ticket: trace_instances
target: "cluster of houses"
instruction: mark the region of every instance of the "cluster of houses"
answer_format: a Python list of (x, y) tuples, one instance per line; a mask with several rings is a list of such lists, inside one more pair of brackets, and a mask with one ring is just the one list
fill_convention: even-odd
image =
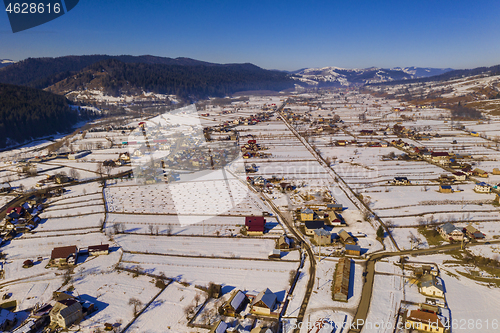
[[(44, 331), (51, 332), (58, 330), (66, 330), (71, 328), (74, 324), (78, 324), (88, 315), (97, 310), (94, 304), (84, 298), (91, 298), (84, 295), (76, 297), (66, 292), (59, 292), (55, 291), (53, 295), (53, 299), (48, 303), (43, 304), (32, 309), (31, 313), (27, 319), (25, 319), (21, 325), (11, 332), (14, 333), (31, 333)], [(9, 316), (0, 316), (0, 327), (12, 326), (11, 318), (16, 314), (12, 312), (2, 309), (2, 312), (7, 311)]]
[(269, 156), (269, 153), (266, 153), (260, 152), (265, 149), (259, 144), (257, 142), (255, 139), (251, 139), (241, 146), (241, 152), (243, 153), (242, 158), (246, 159), (254, 157), (258, 157)]
[(485, 238), (485, 235), (469, 223), (465, 228), (461, 228), (457, 227), (451, 223), (448, 222), (437, 228), (439, 233), (445, 240), (450, 241), (464, 241), (466, 236), (470, 240), (480, 240)]
[(2, 223), (2, 230), (0, 234), (2, 241), (11, 239), (19, 233), (30, 232), (36, 227), (41, 220), (39, 214), (43, 211), (44, 207), (42, 203), (43, 199), (40, 197), (33, 196), (26, 201), (21, 206), (9, 207), (6, 212), (6, 216)]
[(330, 231), (332, 227), (341, 226), (345, 226), (345, 221), (340, 213), (343, 209), (342, 204), (330, 203), (323, 206), (317, 205), (310, 205), (303, 208), (297, 212), (297, 218), (303, 225), (305, 235), (310, 236), (313, 238), (315, 244), (319, 246), (327, 246), (338, 242), (344, 246), (344, 251), (346, 255), (359, 256), (362, 250), (360, 246), (358, 246), (356, 238), (343, 229), (340, 229), (337, 233), (333, 233)]
[[(278, 317), (279, 313), (279, 305), (276, 294), (273, 293), (270, 289), (266, 288), (256, 295), (251, 293), (244, 293), (240, 290), (233, 291), (230, 298), (222, 306), (222, 315), (234, 317), (239, 316), (242, 312), (245, 313), (263, 316)], [(247, 311), (243, 310), (247, 309)]]
[(422, 265), (413, 267), (414, 277), (410, 279), (413, 283), (417, 285), (419, 293), (426, 297), (424, 303), (413, 303), (410, 309), (405, 310), (401, 313), (405, 328), (421, 332), (438, 332), (442, 333), (446, 332), (446, 327), (449, 327), (449, 316), (446, 311), (442, 311), (446, 309), (445, 294), (445, 289), (441, 279), (438, 277), (439, 275), (437, 268), (431, 265)]
[[(294, 191), (297, 187), (288, 182), (285, 182), (283, 177), (279, 177), (273, 175), (272, 177), (266, 178), (262, 176), (247, 176), (246, 181), (253, 186), (261, 188), (264, 192), (271, 192), (271, 189), (275, 188), (279, 190), (283, 193)], [(255, 164), (252, 164), (252, 166), (246, 168), (247, 172), (254, 172), (251, 170), (256, 170)]]
[[(457, 172), (452, 174), (452, 176), (445, 175), (441, 175), (439, 179), (437, 180), (443, 183), (439, 185), (439, 193), (453, 193), (457, 191), (453, 189), (450, 183), (452, 183), (456, 180), (466, 180), (467, 175), (461, 172)], [(484, 182), (477, 182), (474, 187), (474, 191), (478, 193), (491, 193), (493, 190), (498, 188), (499, 185), (493, 186)], [(393, 178), (393, 180), (388, 182), (389, 184), (398, 185), (411, 185), (411, 181), (406, 177), (402, 176), (398, 176)]]
[(79, 249), (76, 245), (67, 246), (54, 248), (51, 253), (51, 257), (49, 262), (49, 266), (62, 267), (72, 266), (76, 264), (78, 259), (78, 255), (91, 255), (89, 256), (107, 255), (109, 252), (109, 244), (102, 244), (98, 245), (88, 246), (88, 248), (83, 248)]
[[(220, 314), (225, 317), (230, 317), (242, 319), (247, 318), (253, 318), (255, 326), (250, 331), (250, 333), (276, 333), (278, 330), (278, 320), (281, 309), (281, 304), (278, 300), (277, 295), (267, 288), (257, 294), (250, 292), (246, 293), (240, 290), (234, 290), (227, 301), (218, 309)], [(240, 331), (238, 327), (230, 327), (224, 318), (217, 321), (212, 327), (210, 333), (216, 333), (235, 332)], [(258, 321), (254, 319), (261, 319), (263, 321)], [(267, 320), (268, 324), (264, 324)]]

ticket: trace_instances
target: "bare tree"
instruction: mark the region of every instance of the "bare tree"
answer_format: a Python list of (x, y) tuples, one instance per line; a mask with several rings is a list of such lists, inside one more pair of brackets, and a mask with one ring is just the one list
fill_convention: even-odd
[(96, 171), (100, 176), (102, 179), (104, 172), (104, 168), (102, 160), (101, 162), (98, 162), (97, 166)]
[(154, 225), (150, 224), (149, 226), (148, 224), (148, 229), (151, 235), (155, 234), (154, 233)]
[(297, 274), (296, 270), (291, 270), (289, 273), (289, 284), (292, 285), (295, 280), (296, 272)]
[(138, 313), (139, 309), (142, 305), (142, 302), (136, 298), (130, 298), (128, 304), (133, 306), (133, 313), (134, 317), (136, 317)]
[(201, 300), (201, 295), (198, 293), (196, 293), (195, 297), (194, 295), (195, 307), (198, 307), (199, 303)]
[(170, 224), (168, 224), (166, 228), (167, 235), (170, 236), (172, 235), (173, 229), (172, 225)]
[(112, 225), (114, 234), (117, 234), (123, 231), (124, 229), (123, 224), (119, 222), (116, 222)]
[(69, 176), (75, 180), (78, 180), (80, 178), (80, 174), (79, 173), (76, 169), (72, 168), (71, 168), (69, 172)]
[(187, 306), (184, 309), (184, 314), (186, 315), (186, 319), (189, 321), (190, 316), (193, 314), (194, 314), (195, 308), (194, 304), (191, 304)]

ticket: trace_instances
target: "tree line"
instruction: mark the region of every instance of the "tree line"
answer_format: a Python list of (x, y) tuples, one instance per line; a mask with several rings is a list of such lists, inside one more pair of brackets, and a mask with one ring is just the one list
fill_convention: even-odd
[(76, 122), (78, 118), (78, 112), (70, 107), (66, 98), (58, 95), (36, 89), (4, 84), (0, 84), (0, 147), (5, 147), (7, 143), (8, 138), (17, 142), (23, 142), (32, 138), (44, 136), (69, 130)]

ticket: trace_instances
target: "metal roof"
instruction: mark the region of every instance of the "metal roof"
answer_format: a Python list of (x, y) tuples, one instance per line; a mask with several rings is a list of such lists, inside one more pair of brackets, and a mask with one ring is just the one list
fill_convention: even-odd
[(270, 290), (267, 287), (266, 289), (259, 293), (252, 303), (252, 306), (256, 304), (257, 302), (262, 301), (266, 306), (268, 309), (273, 310), (275, 304), (277, 299), (276, 295)]

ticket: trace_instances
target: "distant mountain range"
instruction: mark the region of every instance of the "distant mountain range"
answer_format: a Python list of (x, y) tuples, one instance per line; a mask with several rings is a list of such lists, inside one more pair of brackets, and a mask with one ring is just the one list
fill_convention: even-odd
[(212, 96), (225, 96), (239, 91), (254, 90), (271, 90), (276, 91), (293, 88), (294, 82), (287, 73), (275, 71), (266, 70), (249, 63), (237, 64), (217, 64), (186, 58), (169, 58), (149, 56), (129, 56), (89, 55), (87, 56), (70, 56), (54, 58), (31, 58), (18, 62), (0, 70), (0, 83), (5, 83), (26, 86), (41, 89), (50, 88), (54, 93), (64, 94), (70, 91), (84, 90), (90, 87), (94, 89), (101, 89), (104, 93), (115, 96), (122, 94), (149, 92), (175, 95), (188, 99), (197, 99)]
[(363, 69), (348, 69), (336, 67), (324, 67), (322, 68), (308, 68), (299, 70), (291, 73), (293, 79), (311, 86), (316, 86), (320, 87), (327, 86), (343, 86), (362, 85), (383, 82), (407, 80), (429, 77), (442, 74), (454, 70), (450, 68), (440, 69), (442, 68), (398, 67), (387, 69), (374, 67)]
[(0, 59), (0, 68), (5, 67), (14, 63), (15, 63), (15, 61), (8, 59)]
[(78, 92), (89, 89), (100, 90), (103, 94), (112, 96), (141, 94), (147, 92), (174, 95), (191, 100), (230, 95), (242, 91), (264, 90), (279, 91), (293, 88), (297, 85), (305, 87), (327, 87), (360, 86), (370, 84), (389, 84), (442, 80), (458, 77), (497, 72), (498, 66), (477, 68), (468, 70), (454, 70), (450, 68), (433, 68), (411, 67), (349, 69), (336, 67), (306, 68), (291, 72), (263, 69), (250, 63), (234, 64), (218, 64), (187, 58), (170, 58), (147, 55), (139, 56), (121, 55), (117, 56), (105, 55), (85, 55), (83, 56), (68, 56), (53, 58), (30, 58), (17, 62), (6, 60), (0, 62), (6, 67), (0, 68), (0, 83), (7, 83), (41, 89), (46, 89), (58, 94), (66, 94), (72, 91)]

